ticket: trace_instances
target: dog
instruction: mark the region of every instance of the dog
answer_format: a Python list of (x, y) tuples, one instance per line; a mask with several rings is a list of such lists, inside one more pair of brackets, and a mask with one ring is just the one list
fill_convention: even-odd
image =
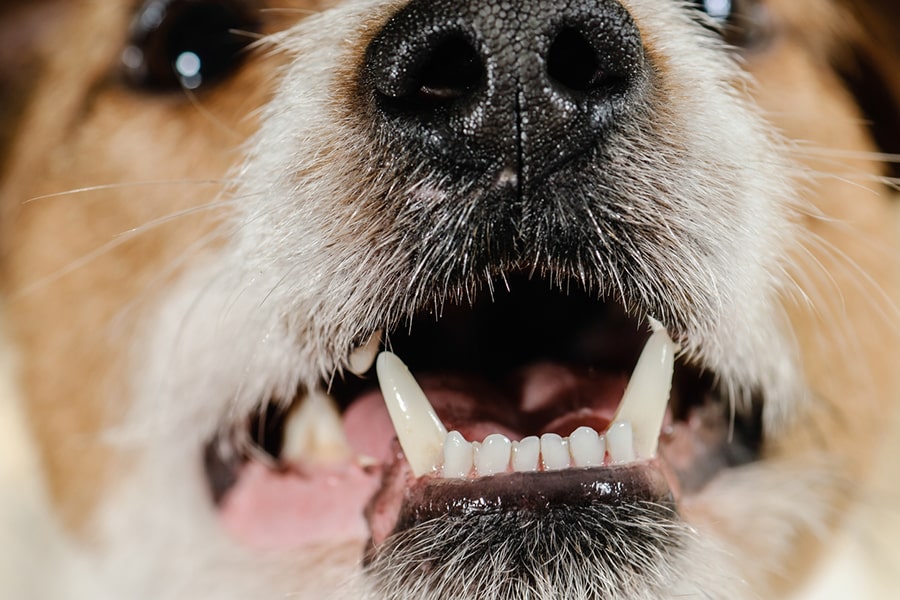
[(900, 146), (900, 14), (889, 1), (800, 0), (680, 1), (261, 0), (47, 1), (3, 4), (2, 245), (5, 455), (2, 486), (4, 598), (247, 598), (727, 600), (890, 596), (897, 560), (898, 338), (898, 201), (894, 192)]

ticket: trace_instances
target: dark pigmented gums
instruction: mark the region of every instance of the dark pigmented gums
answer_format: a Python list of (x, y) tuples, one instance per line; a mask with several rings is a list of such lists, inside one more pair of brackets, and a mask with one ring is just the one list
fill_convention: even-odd
[(401, 531), (433, 519), (447, 516), (462, 517), (511, 511), (532, 514), (536, 518), (558, 506), (591, 507), (600, 504), (613, 506), (633, 501), (647, 501), (674, 506), (674, 502), (668, 485), (660, 471), (646, 465), (576, 469), (535, 473), (518, 472), (481, 478), (473, 481), (444, 479), (435, 479), (415, 486), (410, 490), (399, 517), (397, 530)]

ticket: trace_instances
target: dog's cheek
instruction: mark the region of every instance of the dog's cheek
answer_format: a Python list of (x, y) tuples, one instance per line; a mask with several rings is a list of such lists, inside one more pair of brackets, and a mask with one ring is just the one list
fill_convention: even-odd
[[(863, 468), (870, 463), (874, 442), (885, 423), (885, 402), (900, 385), (895, 358), (890, 351), (898, 342), (896, 330), (891, 324), (894, 304), (900, 296), (900, 283), (894, 257), (898, 255), (896, 204), (888, 187), (878, 179), (884, 174), (884, 165), (878, 161), (876, 147), (866, 127), (866, 119), (826, 59), (786, 40), (781, 51), (755, 63), (755, 76), (762, 82), (759, 101), (778, 127), (800, 142), (793, 151), (809, 175), (806, 214), (801, 217), (804, 229), (803, 248), (793, 260), (792, 278), (807, 294), (814, 310), (800, 302), (788, 302), (808, 381), (815, 394), (814, 403), (827, 405), (819, 410), (830, 415), (825, 422), (800, 424), (801, 429), (835, 439), (834, 447), (846, 452), (841, 461), (849, 468)], [(855, 440), (851, 447), (844, 436)]]
[[(900, 386), (894, 353), (898, 340), (893, 313), (900, 291), (895, 259), (898, 253), (896, 201), (878, 179), (885, 171), (872, 153), (877, 151), (862, 114), (827, 58), (834, 41), (818, 37), (815, 31), (842, 31), (834, 22), (812, 28), (801, 16), (815, 11), (805, 2), (770, 2), (784, 30), (794, 33), (779, 37), (773, 47), (749, 60), (751, 72), (758, 82), (754, 94), (774, 125), (792, 139), (801, 141), (794, 148), (795, 158), (805, 173), (807, 191), (801, 209), (801, 246), (788, 262), (794, 287), (784, 299), (811, 393), (792, 428), (767, 445), (764, 468), (748, 471), (747, 476), (712, 489), (696, 519), (717, 523), (712, 526), (746, 557), (747, 579), (769, 579), (773, 597), (784, 597), (829, 547), (821, 545), (821, 533), (840, 526), (852, 502), (864, 502), (888, 428), (896, 418), (888, 404)], [(754, 556), (772, 556), (772, 561), (750, 560)], [(785, 523), (807, 523), (786, 531)], [(728, 506), (727, 514), (716, 506)]]
[(102, 492), (101, 475), (110, 486), (114, 450), (104, 435), (130, 406), (128, 364), (135, 324), (174, 277), (206, 251), (214, 251), (217, 242), (200, 243), (225, 215), (221, 208), (199, 209), (220, 198), (242, 142), (256, 124), (248, 116), (265, 101), (269, 70), (260, 63), (248, 65), (235, 78), (191, 100), (182, 95), (146, 95), (121, 87), (112, 74), (122, 40), (94, 40), (90, 51), (80, 52), (80, 30), (125, 31), (125, 16), (114, 10), (92, 12), (84, 21), (74, 23), (60, 46), (71, 43), (74, 49), (49, 66), (36, 92), (37, 101), (23, 122), (3, 189), (5, 203), (2, 239), (6, 249), (2, 284), (11, 297), (8, 316), (21, 350), (21, 372), (29, 416), (43, 453), (51, 491), (69, 525), (82, 524)]

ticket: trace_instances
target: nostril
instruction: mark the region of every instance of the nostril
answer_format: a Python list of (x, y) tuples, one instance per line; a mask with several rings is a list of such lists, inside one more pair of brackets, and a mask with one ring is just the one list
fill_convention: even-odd
[(571, 90), (579, 92), (588, 92), (600, 89), (614, 89), (626, 85), (625, 76), (617, 69), (605, 68), (602, 60), (599, 52), (580, 31), (572, 27), (564, 27), (559, 32), (549, 48), (547, 59), (547, 73), (550, 79)]
[(434, 109), (470, 98), (483, 88), (486, 77), (486, 69), (482, 58), (473, 41), (464, 33), (447, 26), (444, 31), (424, 28), (411, 29), (405, 22), (389, 25), (370, 47), (367, 61), (370, 75), (382, 102), (382, 108), (426, 114)]
[(428, 101), (447, 102), (470, 96), (480, 85), (484, 77), (484, 69), (477, 50), (461, 35), (453, 35), (441, 40), (431, 48), (420, 65), (411, 73), (419, 99)]
[(572, 28), (563, 28), (552, 43), (547, 56), (547, 68), (549, 77), (568, 88), (579, 91), (587, 91), (592, 88), (598, 75), (600, 62), (595, 51), (588, 41), (576, 30)]

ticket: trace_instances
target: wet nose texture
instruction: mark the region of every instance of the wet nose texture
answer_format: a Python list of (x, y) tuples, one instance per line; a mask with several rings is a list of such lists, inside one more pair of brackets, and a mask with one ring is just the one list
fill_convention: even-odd
[(381, 129), (392, 144), (418, 149), (452, 174), (487, 175), (498, 182), (516, 185), (518, 197), (527, 196), (529, 187), (601, 145), (611, 129), (625, 120), (646, 91), (648, 76), (640, 32), (629, 14), (616, 0), (529, 0), (486, 2), (482, 0), (414, 0), (391, 18), (368, 47), (362, 79)]

